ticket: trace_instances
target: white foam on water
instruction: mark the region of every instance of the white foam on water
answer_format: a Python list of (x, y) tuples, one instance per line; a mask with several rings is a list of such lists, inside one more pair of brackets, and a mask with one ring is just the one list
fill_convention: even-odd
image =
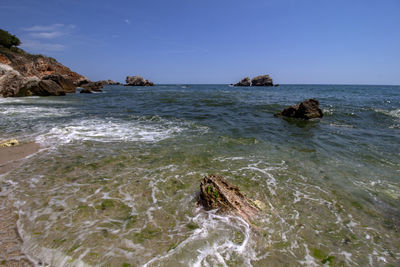
[(25, 106), (21, 105), (17, 106), (12, 106), (9, 105), (5, 106), (0, 106), (0, 115), (11, 116), (17, 116), (15, 117), (21, 116), (24, 118), (33, 118), (54, 117), (69, 116), (71, 113), (71, 111), (65, 108), (44, 107), (34, 106)]
[(50, 142), (58, 144), (67, 144), (76, 141), (94, 141), (105, 142), (128, 141), (153, 142), (157, 142), (168, 138), (183, 131), (188, 126), (166, 121), (162, 121), (157, 124), (144, 121), (132, 121), (128, 122), (124, 121), (117, 121), (98, 119), (89, 119), (87, 120), (77, 120), (63, 125), (59, 125), (52, 128), (46, 133), (38, 136), (35, 141), (43, 144), (47, 144)]
[(374, 109), (375, 112), (381, 113), (385, 115), (397, 118), (400, 118), (400, 109), (388, 110), (378, 109)]
[(307, 266), (318, 266), (320, 265), (316, 263), (314, 259), (315, 258), (310, 255), (310, 252), (307, 245), (305, 244), (303, 244), (305, 249), (306, 253), (304, 260), (300, 261), (297, 261), (301, 264)]
[[(181, 252), (189, 250), (193, 247), (199, 246), (190, 257), (185, 259), (181, 258), (180, 261), (188, 266), (216, 266), (214, 265), (228, 266), (227, 261), (233, 257), (238, 257), (243, 261), (245, 266), (251, 266), (251, 261), (257, 259), (256, 253), (250, 245), (251, 228), (248, 223), (239, 217), (230, 215), (220, 215), (216, 214), (216, 210), (206, 212), (198, 207), (198, 214), (191, 220), (200, 226), (194, 232), (176, 247), (165, 254), (157, 256), (146, 263), (142, 266), (151, 266), (155, 263), (161, 265), (163, 261), (171, 257), (179, 256)], [(220, 233), (225, 230), (228, 234), (228, 228), (233, 229), (243, 234), (243, 241), (236, 243), (226, 237), (214, 239), (210, 238), (216, 235), (216, 231)]]

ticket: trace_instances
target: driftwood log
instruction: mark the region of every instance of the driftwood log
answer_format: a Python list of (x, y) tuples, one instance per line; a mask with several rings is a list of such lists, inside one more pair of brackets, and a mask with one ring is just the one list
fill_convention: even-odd
[(207, 210), (218, 209), (218, 212), (232, 212), (237, 214), (241, 217), (248, 222), (250, 222), (250, 219), (258, 213), (258, 209), (251, 200), (249, 200), (242, 194), (237, 186), (231, 184), (225, 179), (221, 176), (214, 175), (210, 175), (205, 177), (201, 180), (199, 198), (197, 203), (203, 206)]

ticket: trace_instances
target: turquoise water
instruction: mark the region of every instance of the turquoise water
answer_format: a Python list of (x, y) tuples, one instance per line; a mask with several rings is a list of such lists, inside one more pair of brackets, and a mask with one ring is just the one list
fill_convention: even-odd
[[(26, 160), (24, 165), (1, 178), (3, 191), (8, 193), (20, 215), (18, 226), (24, 241), (24, 249), (31, 257), (53, 265), (78, 266), (91, 265), (114, 266), (241, 266), (324, 265), (341, 266), (397, 266), (400, 262), (400, 86), (304, 85), (283, 85), (279, 87), (241, 88), (224, 85), (162, 85), (142, 88), (116, 86), (105, 87), (104, 92), (96, 94), (73, 94), (62, 97), (37, 97), (0, 99), (0, 137), (39, 142), (43, 148), (37, 155)], [(200, 179), (206, 174), (219, 174), (240, 187), (249, 198), (264, 202), (267, 206), (250, 225), (238, 217), (207, 212), (195, 205)], [(320, 121), (306, 122), (272, 116), (285, 107), (313, 97), (319, 99), (325, 117)]]

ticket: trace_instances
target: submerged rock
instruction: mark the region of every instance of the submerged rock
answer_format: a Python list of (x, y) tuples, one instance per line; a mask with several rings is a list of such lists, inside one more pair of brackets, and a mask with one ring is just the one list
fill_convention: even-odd
[(250, 77), (246, 77), (244, 78), (240, 81), (237, 83), (233, 85), (235, 86), (250, 86), (251, 84), (251, 82)]
[(205, 177), (201, 180), (200, 189), (200, 193), (199, 198), (197, 203), (203, 206), (207, 210), (218, 209), (219, 212), (233, 212), (239, 215), (248, 222), (250, 222), (250, 219), (257, 214), (258, 210), (256, 206), (242, 194), (238, 187), (229, 183), (228, 181), (221, 176), (214, 175), (210, 175)]
[(18, 140), (14, 139), (9, 139), (11, 140), (8, 140), (0, 142), (0, 147), (10, 147), (19, 145), (19, 144)]
[(254, 86), (273, 86), (273, 82), (272, 78), (268, 75), (262, 75), (254, 77), (251, 81), (251, 85)]
[(280, 112), (274, 115), (283, 116), (297, 118), (309, 120), (310, 119), (317, 118), (321, 118), (323, 117), (323, 113), (321, 109), (319, 107), (319, 102), (318, 100), (313, 98), (314, 99), (309, 99), (304, 101), (299, 104), (293, 106), (289, 106), (289, 107)]
[(125, 86), (152, 86), (155, 84), (152, 82), (147, 80), (140, 76), (127, 76), (126, 78), (126, 82)]

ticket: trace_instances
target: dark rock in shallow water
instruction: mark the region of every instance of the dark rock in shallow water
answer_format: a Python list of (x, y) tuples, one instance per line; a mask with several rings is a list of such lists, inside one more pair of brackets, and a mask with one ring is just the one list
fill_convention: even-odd
[(147, 80), (140, 76), (127, 76), (126, 78), (126, 82), (125, 86), (153, 86), (154, 84), (154, 83)]
[(273, 82), (272, 78), (268, 75), (259, 75), (261, 76), (254, 77), (251, 81), (251, 85), (254, 86), (273, 86)]
[(22, 86), (19, 90), (16, 96), (33, 96), (31, 95), (40, 96), (62, 96), (66, 94), (62, 87), (55, 82), (51, 80), (43, 80), (39, 81), (26, 83), (23, 87)]
[(280, 112), (275, 114), (275, 115), (279, 115), (289, 117), (304, 119), (308, 120), (310, 119), (317, 118), (321, 118), (323, 117), (323, 113), (321, 109), (319, 107), (319, 101), (316, 99), (309, 99), (304, 101), (299, 104), (293, 106), (289, 106), (289, 107)]
[(240, 82), (239, 82), (233, 85), (236, 86), (250, 86), (251, 82), (250, 78), (248, 77), (243, 78)]
[(92, 90), (88, 89), (89, 88), (85, 88), (81, 90), (80, 93), (93, 93)]
[(82, 88), (85, 89), (92, 90), (90, 91), (102, 92), (101, 88), (103, 88), (103, 84), (102, 81), (98, 81), (100, 82), (89, 82), (81, 85)]
[(42, 77), (42, 80), (51, 80), (58, 84), (66, 93), (75, 93), (76, 89), (77, 86), (74, 84), (73, 80), (64, 77), (64, 76), (56, 74), (50, 74), (52, 75), (47, 75)]
[(279, 84), (275, 84), (274, 87), (279, 87), (281, 85)]
[(245, 220), (249, 222), (252, 217), (257, 214), (258, 210), (255, 205), (242, 194), (237, 186), (231, 184), (221, 176), (214, 175), (210, 175), (205, 177), (201, 180), (200, 189), (200, 193), (199, 198), (197, 203), (203, 206), (207, 210), (218, 209), (219, 212), (233, 212), (238, 214)]

